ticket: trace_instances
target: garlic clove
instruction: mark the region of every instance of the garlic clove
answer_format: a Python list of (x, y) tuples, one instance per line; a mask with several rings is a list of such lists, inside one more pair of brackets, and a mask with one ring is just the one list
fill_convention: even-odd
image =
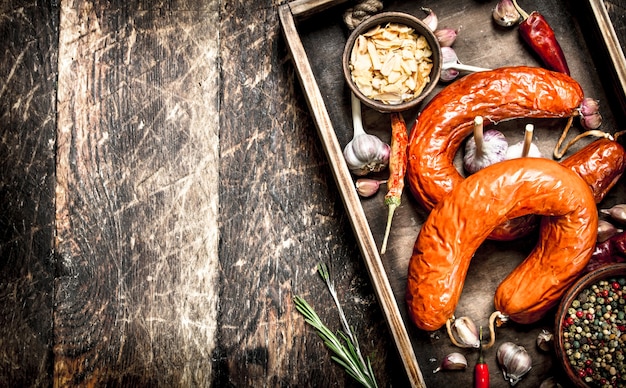
[(355, 183), (356, 190), (358, 194), (362, 197), (366, 198), (372, 196), (378, 192), (381, 184), (387, 182), (374, 179), (364, 178), (359, 178)]
[(464, 355), (458, 352), (454, 352), (447, 355), (442, 361), (440, 365), (437, 369), (433, 370), (433, 373), (436, 373), (442, 370), (464, 370), (468, 364), (466, 359)]
[(558, 383), (554, 377), (549, 377), (543, 381), (539, 387), (540, 388), (562, 388), (562, 386)]
[(521, 17), (520, 13), (518, 11), (511, 0), (500, 0), (492, 12), (492, 17), (497, 24), (504, 27), (510, 27), (518, 23)]
[(584, 116), (592, 115), (598, 113), (599, 113), (599, 100), (594, 99), (587, 97), (585, 98), (584, 98), (582, 104), (581, 102), (580, 113)]
[(422, 21), (428, 26), (431, 31), (436, 31), (438, 26), (438, 18), (434, 11), (432, 9), (425, 7), (421, 7), (421, 10), (427, 13), (428, 14)]
[(442, 63), (447, 64), (453, 64), (458, 62), (458, 57), (454, 49), (450, 47), (441, 47), (442, 57)]
[(553, 334), (544, 328), (538, 335), (536, 341), (537, 346), (540, 350), (544, 352), (548, 352), (552, 348), (553, 338)]
[(599, 113), (595, 113), (595, 114), (588, 115), (584, 115), (580, 117), (580, 121), (582, 126), (587, 130), (591, 130), (599, 128), (602, 123), (602, 117)]
[(459, 71), (455, 69), (443, 69), (440, 76), (440, 80), (443, 82), (448, 82), (452, 81), (458, 77), (459, 73)]
[(460, 343), (468, 347), (479, 348), (480, 342), (478, 329), (472, 320), (468, 317), (459, 317), (452, 323), (452, 328), (458, 339)]
[(522, 378), (532, 367), (532, 361), (530, 356), (524, 347), (515, 344), (511, 342), (504, 342), (499, 347), (496, 355), (498, 362), (502, 369), (504, 379), (512, 386), (516, 385)]
[(604, 220), (598, 220), (598, 225), (597, 242), (600, 243), (605, 241), (617, 234), (623, 232), (623, 230), (616, 227), (608, 221)]
[(622, 223), (626, 223), (626, 204), (618, 204), (606, 209), (601, 209), (600, 212), (611, 217), (614, 220)]
[(435, 35), (440, 44), (441, 47), (448, 47), (452, 46), (456, 39), (459, 31), (451, 28), (442, 28), (444, 29), (439, 29), (434, 32)]

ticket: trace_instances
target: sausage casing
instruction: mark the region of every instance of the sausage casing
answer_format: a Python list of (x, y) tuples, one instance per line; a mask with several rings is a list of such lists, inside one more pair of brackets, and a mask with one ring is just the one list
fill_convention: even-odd
[(432, 211), (420, 230), (409, 264), (406, 297), (409, 315), (418, 327), (425, 330), (435, 330), (444, 325), (447, 319), (453, 316), (460, 297), (471, 258), (493, 229), (508, 219), (529, 214), (543, 214), (538, 243), (526, 259), (503, 280), (495, 293), (496, 308), (515, 321), (526, 323), (539, 319), (548, 309), (556, 304), (562, 294), (584, 268), (590, 257), (595, 245), (598, 217), (593, 195), (586, 182), (573, 171), (554, 161), (541, 158), (523, 158), (497, 163), (477, 172), (459, 183)]
[(564, 74), (540, 68), (520, 66), (521, 67), (507, 67), (468, 75), (447, 86), (428, 103), (416, 120), (411, 131), (409, 142), (407, 176), (410, 189), (413, 195), (428, 211), (440, 201), (460, 182), (464, 179), (453, 164), (454, 158), (461, 144), (467, 136), (471, 134), (473, 121), (476, 116), (481, 116), (487, 121), (496, 123), (504, 120), (516, 118), (562, 118), (572, 116), (583, 100), (583, 91), (579, 84), (572, 78)]

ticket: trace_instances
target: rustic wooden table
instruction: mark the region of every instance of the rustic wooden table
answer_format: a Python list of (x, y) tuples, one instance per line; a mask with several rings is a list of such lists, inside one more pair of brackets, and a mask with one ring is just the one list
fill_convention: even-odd
[[(0, 386), (353, 386), (352, 380), (332, 361), (328, 351), (294, 308), (293, 295), (303, 295), (332, 329), (341, 327), (325, 284), (314, 272), (320, 260), (330, 264), (340, 299), (366, 353), (370, 355), (381, 386), (405, 386), (405, 375), (377, 303), (280, 31), (276, 1), (170, 1), (0, 0), (0, 336)], [(624, 16), (623, 2), (611, 11)]]

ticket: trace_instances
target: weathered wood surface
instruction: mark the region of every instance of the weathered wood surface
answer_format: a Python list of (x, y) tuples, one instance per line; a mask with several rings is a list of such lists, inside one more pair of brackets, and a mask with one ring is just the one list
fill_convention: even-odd
[(58, 6), (51, 2), (39, 6), (33, 1), (1, 1), (0, 6), (0, 110), (0, 385), (27, 386), (49, 386), (52, 380), (52, 355), (50, 350), (53, 342), (52, 320), (54, 271), (53, 267), (55, 164), (54, 148), (56, 133), (56, 87), (58, 48)]
[(277, 15), (278, 1), (101, 1), (67, 0), (46, 2), (1, 0), (0, 5), (0, 164), (0, 386), (352, 386), (352, 380), (331, 360), (327, 349), (295, 310), (291, 299), (296, 293), (309, 301), (332, 330), (341, 327), (332, 300), (314, 268), (321, 259), (331, 264), (338, 293), (366, 354), (370, 354), (381, 385), (405, 386), (403, 371), (383, 320), (282, 37)]
[(217, 302), (217, 239), (218, 95), (217, 48), (218, 3), (189, 1), (155, 2), (63, 1), (60, 14), (56, 210), (57, 256), (54, 319), (54, 378), (57, 385), (209, 385), (212, 379), (212, 351), (215, 345)]

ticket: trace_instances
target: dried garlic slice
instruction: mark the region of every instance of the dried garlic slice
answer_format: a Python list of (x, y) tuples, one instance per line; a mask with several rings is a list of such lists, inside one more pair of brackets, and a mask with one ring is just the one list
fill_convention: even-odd
[(417, 97), (423, 90), (430, 80), (430, 72), (432, 68), (432, 51), (425, 37), (416, 33), (414, 29), (408, 26), (395, 23), (389, 23), (384, 26), (380, 25), (375, 27), (358, 37), (352, 50), (350, 58), (350, 67), (353, 80), (361, 92), (368, 97), (382, 102), (386, 104), (399, 104)]

